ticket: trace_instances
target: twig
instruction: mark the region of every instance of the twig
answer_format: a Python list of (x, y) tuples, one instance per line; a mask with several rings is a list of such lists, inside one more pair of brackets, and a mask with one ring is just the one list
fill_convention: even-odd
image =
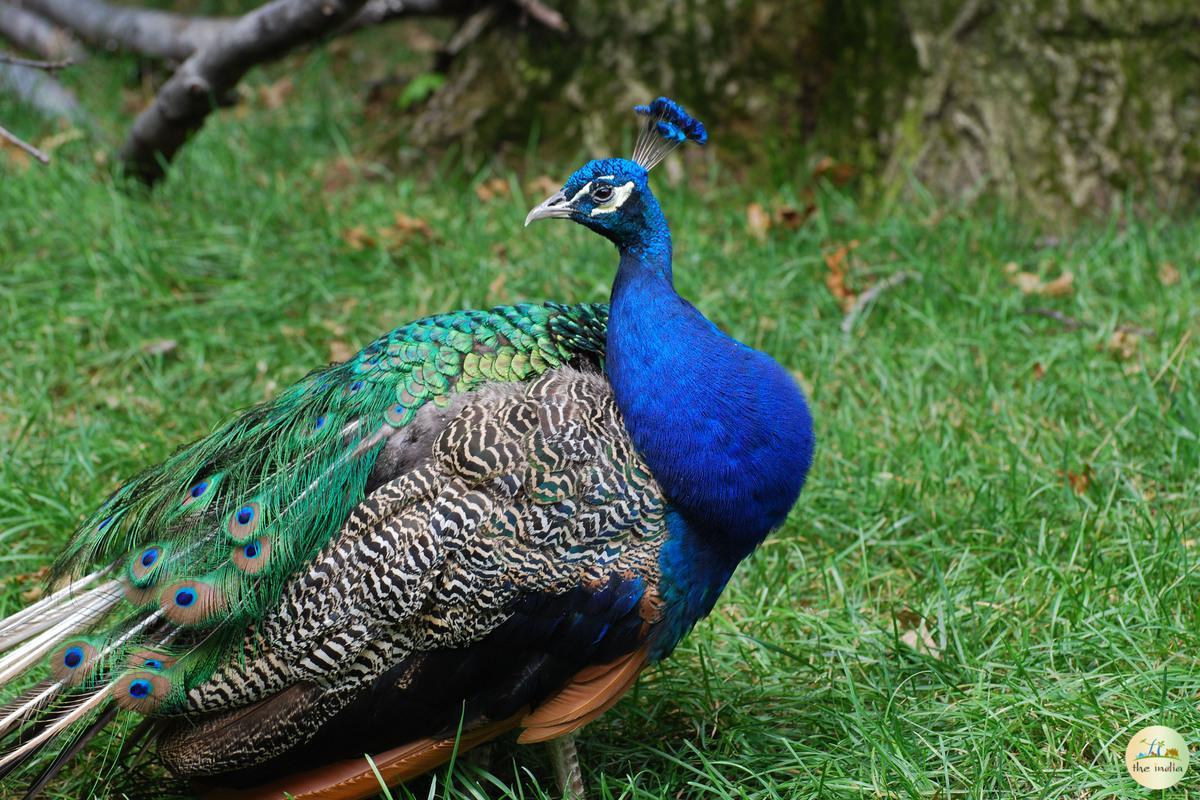
[(297, 46), (316, 40), (338, 29), (363, 6), (365, 0), (273, 0), (240, 18), (217, 35), (214, 41), (187, 59), (159, 91), (153, 103), (138, 116), (120, 152), (120, 158), (128, 172), (148, 184), (153, 184), (163, 176), (165, 167), (192, 134), (200, 128), (214, 107), (214, 101), (228, 96), (246, 72), (253, 66), (279, 58)]
[[(1073, 331), (1081, 328), (1088, 329), (1096, 329), (1100, 326), (1090, 321), (1076, 319), (1056, 310), (1042, 307), (1030, 307), (1021, 309), (1021, 315), (1038, 316), (1058, 322), (1067, 331)], [(1154, 330), (1130, 324), (1120, 324), (1114, 330), (1118, 332), (1134, 334), (1144, 338), (1156, 338), (1157, 334)]]
[(860, 294), (845, 316), (841, 324), (842, 333), (848, 335), (852, 330), (855, 323), (866, 307), (878, 298), (883, 292), (900, 285), (910, 280), (921, 280), (920, 274), (908, 271), (903, 271), (894, 274), (878, 282)]
[(1084, 322), (1069, 316), (1059, 311), (1052, 309), (1037, 307), (1023, 308), (1020, 313), (1024, 315), (1038, 316), (1058, 322), (1065, 330), (1070, 331), (1076, 330), (1080, 328), (1095, 328), (1094, 323)]
[(0, 138), (14, 145), (44, 164), (48, 164), (50, 159), (48, 155), (36, 147), (24, 141), (0, 125)]
[(514, 4), (517, 6), (531, 18), (548, 28), (563, 33), (569, 32), (570, 28), (563, 15), (556, 10), (547, 6), (539, 0), (513, 0)]
[(0, 65), (9, 65), (42, 70), (52, 73), (65, 68), (74, 64), (74, 60), (69, 59), (53, 61), (38, 60), (22, 58), (0, 53)]
[(1192, 334), (1192, 329), (1189, 328), (1182, 337), (1174, 350), (1155, 376), (1151, 383), (1152, 387), (1158, 385), (1157, 384), (1176, 359), (1182, 352), (1186, 346)]

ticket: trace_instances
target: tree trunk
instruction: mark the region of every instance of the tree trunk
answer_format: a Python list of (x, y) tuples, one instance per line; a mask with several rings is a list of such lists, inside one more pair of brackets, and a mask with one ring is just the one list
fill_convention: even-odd
[(1126, 194), (1135, 201), (1163, 207), (1195, 197), (1200, 177), (1200, 6), (1191, 0), (1144, 0), (1134, 3), (1111, 0), (974, 0), (964, 3), (941, 0), (904, 0), (902, 5), (922, 75), (894, 127), (889, 169), (893, 176), (907, 170), (937, 193), (956, 195), (975, 191), (986, 183), (1004, 197), (1044, 217), (1085, 209), (1111, 210)]
[(502, 144), (526, 147), (532, 119), (540, 126), (536, 133), (548, 147), (612, 154), (615, 111), (665, 94), (676, 98), (703, 119), (724, 121), (713, 131), (716, 146), (763, 137), (771, 141), (798, 137), (804, 128), (803, 98), (810, 85), (804, 65), (815, 48), (807, 47), (823, 8), (822, 2), (800, 3), (789, 0), (615, 0), (601, 4), (587, 0), (562, 0), (553, 4), (563, 15), (571, 29), (564, 35), (513, 13), (500, 19), (453, 60), (445, 83), (418, 114), (413, 135), (418, 146), (457, 141), (491, 155)]
[(539, 121), (539, 148), (613, 154), (614, 111), (663, 93), (675, 97), (708, 122), (715, 147), (743, 162), (768, 159), (787, 165), (803, 152), (832, 154), (893, 187), (911, 175), (941, 197), (962, 197), (985, 191), (999, 194), (1035, 215), (1056, 218), (1082, 210), (1106, 211), (1126, 196), (1161, 207), (1196, 198), (1200, 171), (1200, 7), (1192, 0), (903, 0), (899, 3), (863, 3), (852, 0), (616, 0), (610, 3), (564, 0), (557, 4), (570, 26), (568, 36), (503, 17), (452, 60), (445, 83), (414, 120), (415, 145), (427, 146), (456, 141), (478, 155), (492, 155), (505, 145), (522, 149), (528, 144), (530, 119)]

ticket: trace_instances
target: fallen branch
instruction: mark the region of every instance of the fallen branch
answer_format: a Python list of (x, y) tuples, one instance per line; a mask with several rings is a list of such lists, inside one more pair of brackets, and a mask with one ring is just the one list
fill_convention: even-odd
[(569, 26), (561, 13), (547, 6), (539, 0), (513, 0), (518, 7), (531, 18), (546, 27), (564, 34), (569, 31)]
[[(1060, 324), (1066, 332), (1073, 331), (1082, 328), (1095, 330), (1100, 327), (1097, 323), (1085, 320), (1080, 320), (1053, 309), (1038, 307), (1021, 308), (1021, 314), (1031, 316), (1037, 316), (1052, 320)], [(1157, 334), (1154, 330), (1130, 324), (1120, 324), (1114, 330), (1118, 332), (1134, 334), (1144, 338), (1155, 338)]]
[(921, 275), (915, 272), (901, 271), (879, 281), (859, 295), (845, 316), (841, 324), (841, 332), (849, 336), (857, 319), (867, 307), (883, 293), (910, 280), (921, 280)]
[[(83, 57), (84, 53), (80, 44), (68, 33), (37, 14), (7, 2), (0, 2), (0, 36), (23, 50), (36, 54), (46, 59), (58, 59), (77, 60)], [(4, 63), (13, 64), (12, 57), (5, 57)]]
[(14, 145), (39, 161), (44, 164), (48, 164), (50, 159), (48, 155), (39, 149), (18, 137), (0, 125), (0, 138)]
[(363, 6), (365, 0), (274, 0), (242, 17), (219, 33), (215, 40), (186, 60), (160, 90), (153, 103), (138, 116), (119, 154), (128, 172), (151, 185), (163, 176), (164, 168), (190, 136), (201, 127), (218, 99), (228, 97), (243, 75), (253, 66), (279, 58), (295, 47), (317, 39), (339, 28)]
[(102, 0), (23, 0), (24, 6), (66, 28), (94, 46), (108, 50), (125, 50), (142, 55), (174, 61), (183, 61), (196, 51), (211, 43), (234, 23), (237, 18), (217, 17), (196, 17), (107, 3)]
[(394, 20), (403, 17), (426, 16), (457, 16), (464, 15), (479, 5), (478, 0), (369, 0), (358, 13), (335, 33), (340, 35)]
[(54, 78), (36, 69), (20, 66), (0, 65), (0, 91), (11, 94), (42, 115), (54, 119), (65, 119), (79, 123), (88, 123), (88, 117), (72, 92), (64, 87)]
[[(111, 4), (102, 0), (21, 0), (25, 5), (70, 30), (94, 46), (128, 51), (143, 56), (181, 62), (216, 41), (238, 22), (240, 18), (194, 16)], [(368, 0), (336, 33), (342, 34), (402, 17), (461, 14), (478, 4), (477, 0)]]
[(28, 59), (22, 58), (0, 53), (0, 65), (7, 65), (44, 70), (48, 72), (54, 72), (65, 68), (75, 63), (73, 60), (65, 60), (51, 61)]

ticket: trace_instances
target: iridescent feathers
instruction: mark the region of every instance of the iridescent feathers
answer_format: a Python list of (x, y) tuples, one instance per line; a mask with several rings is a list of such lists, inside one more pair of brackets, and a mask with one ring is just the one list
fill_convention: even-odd
[(707, 142), (707, 133), (702, 122), (688, 114), (681, 105), (666, 97), (659, 97), (648, 105), (634, 106), (635, 113), (644, 119), (631, 160), (649, 171), (677, 147), (689, 141), (702, 146)]

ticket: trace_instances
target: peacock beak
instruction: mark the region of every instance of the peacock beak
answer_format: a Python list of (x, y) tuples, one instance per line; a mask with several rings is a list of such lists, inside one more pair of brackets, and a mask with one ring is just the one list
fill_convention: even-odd
[(570, 216), (571, 209), (564, 192), (560, 190), (532, 209), (526, 217), (525, 226), (536, 220), (550, 218), (565, 218)]

